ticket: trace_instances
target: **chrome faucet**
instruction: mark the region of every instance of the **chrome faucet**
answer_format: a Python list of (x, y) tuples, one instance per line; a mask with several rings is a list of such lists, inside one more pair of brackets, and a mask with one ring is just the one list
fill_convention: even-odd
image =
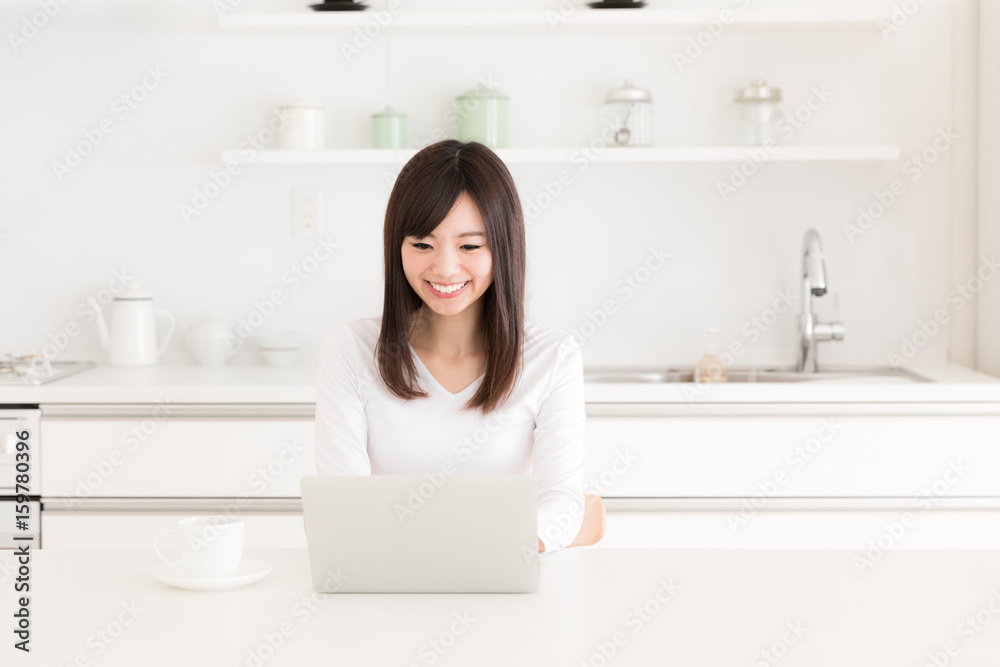
[(827, 279), (821, 244), (818, 232), (814, 229), (808, 229), (805, 235), (803, 245), (802, 308), (799, 325), (798, 338), (798, 354), (796, 370), (800, 372), (817, 372), (816, 348), (818, 342), (833, 340), (844, 340), (844, 326), (839, 320), (837, 297), (834, 295), (834, 305), (833, 322), (821, 323), (812, 309), (813, 296), (820, 297), (827, 293)]

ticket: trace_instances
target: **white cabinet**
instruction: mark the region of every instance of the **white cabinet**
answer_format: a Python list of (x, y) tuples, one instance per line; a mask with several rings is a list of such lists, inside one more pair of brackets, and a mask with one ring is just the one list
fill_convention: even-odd
[(592, 405), (588, 405), (586, 491), (602, 494), (608, 507), (606, 534), (598, 547), (743, 548), (840, 548), (867, 552), (874, 545), (883, 552), (909, 548), (1000, 549), (1000, 416), (979, 405), (818, 405), (814, 406), (750, 405), (740, 406)]
[(301, 476), (315, 473), (313, 406), (240, 406), (174, 405), (166, 415), (161, 407), (148, 405), (124, 406), (106, 405), (43, 410), (42, 429), (43, 444), (42, 463), (46, 471), (42, 484), (42, 498), (161, 497), (299, 497)]
[(846, 414), (841, 414), (745, 416), (590, 416), (587, 422), (588, 462), (585, 477), (588, 487), (606, 497), (668, 497), (673, 498), (758, 497), (1000, 497), (1000, 445), (1000, 415), (924, 415), (886, 416)]
[(42, 481), (41, 549), (89, 549), (118, 548), (151, 549), (153, 536), (187, 516), (210, 514), (238, 515), (246, 519), (246, 548), (306, 547), (301, 511), (300, 477), (315, 474), (313, 405), (92, 405), (42, 407), (42, 458), (46, 473)]
[[(160, 562), (153, 551), (153, 540), (160, 531), (175, 527), (180, 519), (205, 514), (193, 511), (175, 513), (147, 512), (43, 512), (41, 549), (148, 549), (151, 566)], [(245, 549), (284, 548), (305, 548), (307, 543), (301, 514), (276, 514), (242, 513), (245, 524)], [(165, 534), (158, 544), (167, 556), (177, 552), (177, 537)]]
[(764, 509), (739, 521), (739, 512), (719, 510), (682, 510), (655, 512), (608, 511), (605, 537), (593, 548), (791, 548), (795, 549), (832, 548), (849, 550), (858, 554), (888, 554), (901, 549), (1000, 549), (1000, 510), (899, 509), (895, 510), (815, 510), (809, 511)]
[[(603, 495), (608, 506), (607, 532), (599, 547), (837, 548), (860, 549), (891, 539), (891, 548), (1000, 548), (1000, 410), (971, 404), (682, 405), (676, 404), (588, 404), (586, 491)], [(180, 405), (164, 416), (156, 405), (43, 406), (42, 548), (150, 548), (153, 535), (185, 516), (235, 512), (247, 519), (247, 547), (304, 547), (299, 479), (315, 472), (312, 405)]]

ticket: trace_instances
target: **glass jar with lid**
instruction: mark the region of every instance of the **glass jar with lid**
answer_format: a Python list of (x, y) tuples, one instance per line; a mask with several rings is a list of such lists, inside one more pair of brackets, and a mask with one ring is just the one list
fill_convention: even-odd
[(733, 131), (733, 137), (735, 145), (765, 145), (777, 142), (777, 124), (783, 115), (781, 107), (781, 90), (767, 85), (763, 79), (754, 79), (748, 87), (737, 89), (734, 103), (735, 117)]
[(609, 92), (601, 110), (601, 135), (609, 145), (626, 146), (652, 146), (652, 101), (650, 92), (646, 89), (634, 86), (632, 80), (626, 80), (624, 87)]

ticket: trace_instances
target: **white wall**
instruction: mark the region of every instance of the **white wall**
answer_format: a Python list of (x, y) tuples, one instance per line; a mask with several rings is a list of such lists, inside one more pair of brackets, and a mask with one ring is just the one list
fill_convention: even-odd
[[(1000, 5), (987, 0), (981, 3), (980, 12), (981, 29), (979, 43), (981, 81), (979, 91), (979, 109), (981, 149), (979, 153), (978, 226), (979, 252), (984, 255), (1000, 255), (1000, 190), (997, 186), (997, 180), (1000, 175), (1000, 83), (996, 75), (1000, 61), (1000, 51), (996, 39), (1000, 32)], [(978, 329), (978, 362), (981, 371), (1000, 376), (1000, 285), (994, 280), (985, 285), (980, 295)]]
[[(882, 363), (938, 309), (949, 306), (951, 155), (946, 152), (915, 182), (902, 168), (906, 159), (932, 146), (936, 134), (951, 124), (952, 7), (946, 0), (930, 0), (897, 32), (725, 33), (682, 73), (672, 58), (695, 32), (662, 36), (448, 36), (392, 37), (379, 36), (352, 63), (345, 62), (336, 37), (233, 36), (220, 31), (211, 3), (195, 0), (144, 3), (90, 0), (70, 2), (16, 54), (6, 39), (0, 66), (4, 144), (0, 163), (0, 286), (3, 296), (0, 351), (37, 349), (72, 322), (82, 327), (59, 358), (92, 357), (98, 345), (95, 327), (77, 312), (78, 304), (107, 285), (115, 268), (124, 267), (182, 321), (193, 321), (214, 309), (230, 319), (246, 317), (273, 288), (289, 297), (263, 327), (307, 332), (306, 361), (313, 359), (323, 333), (343, 319), (377, 315), (381, 309), (381, 226), (393, 172), (377, 166), (248, 167), (188, 225), (178, 211), (221, 167), (221, 154), (264, 126), (271, 108), (301, 93), (327, 106), (329, 147), (369, 146), (370, 115), (390, 103), (410, 115), (411, 144), (422, 146), (452, 129), (442, 119), (457, 94), (491, 76), (511, 98), (512, 146), (583, 147), (597, 134), (597, 111), (605, 93), (630, 77), (653, 93), (655, 140), (660, 146), (725, 143), (732, 91), (758, 75), (784, 90), (787, 109), (794, 112), (817, 86), (834, 93), (793, 138), (793, 144), (900, 144), (904, 160), (884, 163), (768, 163), (725, 203), (715, 184), (729, 178), (732, 165), (548, 165), (512, 166), (523, 202), (535, 202), (562, 169), (572, 172), (572, 184), (529, 225), (529, 319), (575, 330), (608, 298), (620, 307), (584, 346), (585, 363), (692, 363), (700, 354), (705, 326), (720, 325), (724, 345), (737, 340), (750, 348), (738, 362), (793, 362), (796, 318), (786, 313), (755, 341), (745, 333), (784, 289), (798, 298), (802, 233), (815, 226), (823, 237), (831, 291), (839, 292), (847, 339), (820, 346), (820, 362)], [(314, 241), (289, 236), (289, 189), (316, 186), (325, 192), (325, 229), (340, 245), (338, 253), (296, 290), (281, 277), (313, 250)], [(148, 66), (169, 74), (76, 170), (59, 182), (51, 165), (112, 111), (113, 100), (141, 82)], [(906, 192), (875, 225), (852, 243), (843, 229), (895, 179), (905, 182)], [(614, 291), (615, 283), (644, 263), (650, 246), (662, 247), (673, 256), (631, 299)], [(0, 25), (5, 36), (39, 5), (18, 0), (0, 4)], [(949, 333), (944, 328), (920, 351), (920, 358), (946, 359)], [(284, 0), (244, 0), (236, 12), (301, 6)], [(166, 363), (191, 360), (179, 337), (169, 345)], [(651, 0), (651, 7), (702, 6), (708, 3)], [(414, 10), (448, 6), (427, 0), (403, 3)], [(249, 345), (235, 363), (257, 363), (257, 354)], [(534, 0), (517, 6), (557, 8), (556, 0)], [(816, 303), (824, 320), (831, 314), (829, 297)], [(836, 6), (844, 3), (801, 1), (794, 5)], [(862, 4), (890, 7), (889, 0)]]

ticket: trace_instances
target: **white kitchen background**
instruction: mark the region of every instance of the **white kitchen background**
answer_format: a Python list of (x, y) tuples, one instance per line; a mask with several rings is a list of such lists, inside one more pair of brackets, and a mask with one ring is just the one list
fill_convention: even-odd
[[(232, 13), (301, 8), (307, 0), (175, 0), (152, 3), (104, 0), (69, 1), (26, 43), (9, 43), (40, 3), (5, 0), (0, 105), (4, 138), (0, 161), (0, 283), (4, 305), (0, 352), (39, 350), (73, 323), (80, 328), (55, 358), (107, 360), (83, 303), (124, 270), (154, 294), (154, 304), (188, 323), (215, 313), (236, 323), (277, 289), (287, 296), (259, 330), (305, 332), (301, 363), (315, 363), (323, 334), (341, 320), (379, 315), (382, 304), (382, 229), (385, 206), (398, 165), (246, 166), (189, 222), (180, 212), (224, 170), (222, 155), (265, 127), (273, 108), (302, 95), (326, 107), (328, 148), (369, 148), (372, 115), (389, 104), (408, 115), (411, 148), (455, 134), (447, 119), (456, 96), (488, 78), (510, 97), (510, 146), (583, 149), (599, 134), (598, 111), (606, 93), (629, 79), (653, 92), (655, 146), (728, 145), (733, 92), (759, 76), (783, 90), (785, 110), (808, 116), (788, 143), (807, 145), (899, 145), (900, 160), (841, 162), (767, 162), (724, 202), (717, 184), (729, 182), (734, 163), (621, 164), (600, 162), (510, 165), (528, 215), (528, 319), (577, 332), (608, 298), (618, 309), (583, 344), (586, 364), (692, 364), (701, 354), (706, 326), (719, 326), (721, 346), (740, 341), (748, 350), (737, 363), (793, 363), (803, 232), (814, 226), (822, 236), (831, 292), (838, 293), (847, 338), (820, 346), (819, 363), (886, 363), (942, 307), (952, 320), (919, 351), (919, 358), (975, 364), (975, 301), (957, 308), (948, 291), (974, 274), (978, 262), (968, 178), (960, 178), (975, 155), (974, 127), (964, 130), (971, 76), (964, 68), (963, 35), (976, 28), (963, 2), (856, 2), (850, 6), (891, 8), (896, 3), (919, 8), (888, 36), (873, 28), (745, 32), (727, 29), (682, 69), (675, 62), (700, 29), (654, 34), (541, 34), (375, 36), (349, 63), (341, 49), (354, 35), (230, 35), (219, 28), (219, 8), (232, 4)], [(316, 187), (324, 193), (323, 233), (340, 246), (299, 286), (282, 278), (313, 253), (318, 240), (290, 235), (290, 189)], [(846, 228), (897, 178), (906, 190), (871, 227), (852, 238)], [(52, 167), (107, 117), (115, 128), (61, 180)], [(847, 3), (650, 0), (649, 7), (846, 7)], [(654, 247), (671, 256), (629, 299), (614, 286), (645, 263)], [(115, 113), (116, 100), (142, 83), (150, 70), (164, 73), (124, 119)], [(797, 303), (757, 336), (748, 332), (784, 291)], [(161, 361), (193, 363), (179, 330)], [(469, 7), (471, 3), (403, 0), (401, 10)], [(536, 0), (516, 5), (558, 11), (577, 6), (568, 0)], [(926, 152), (936, 159), (923, 170), (906, 169), (907, 160)], [(261, 363), (252, 342), (231, 363)], [(550, 203), (546, 195), (564, 170), (571, 180)], [(832, 299), (815, 302), (821, 319), (830, 319)], [(805, 106), (817, 89), (829, 96), (812, 110)], [(951, 131), (960, 137), (949, 145), (935, 140)], [(515, 5), (477, 1), (478, 7)]]

